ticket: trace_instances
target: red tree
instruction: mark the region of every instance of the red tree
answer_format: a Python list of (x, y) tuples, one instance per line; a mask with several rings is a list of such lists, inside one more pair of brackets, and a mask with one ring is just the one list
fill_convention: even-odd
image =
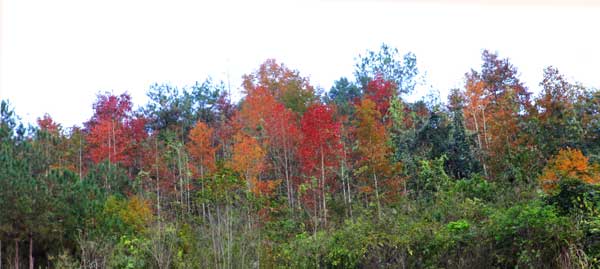
[(90, 121), (86, 122), (85, 126), (87, 134), (86, 139), (88, 143), (87, 154), (89, 159), (96, 163), (107, 160), (111, 163), (118, 163), (127, 167), (133, 166), (140, 156), (140, 143), (146, 138), (147, 134), (144, 127), (146, 120), (133, 116), (132, 109), (131, 97), (127, 94), (116, 96), (108, 93), (104, 95), (99, 95), (94, 107), (95, 112)]
[(37, 121), (38, 125), (40, 128), (40, 130), (47, 132), (51, 134), (58, 134), (60, 127), (60, 125), (53, 120), (50, 116), (49, 114), (45, 114), (42, 118), (38, 118)]
[(386, 80), (381, 76), (377, 76), (375, 79), (370, 81), (367, 85), (365, 93), (365, 97), (371, 100), (376, 104), (376, 108), (382, 116), (387, 115), (391, 100), (397, 88), (394, 82)]
[(245, 127), (248, 132), (257, 138), (268, 155), (268, 159), (272, 164), (266, 167), (274, 169), (272, 174), (277, 177), (285, 179), (289, 207), (293, 207), (294, 201), (294, 189), (292, 183), (292, 178), (296, 175), (293, 163), (295, 162), (297, 153), (297, 146), (300, 141), (300, 132), (298, 126), (297, 114), (279, 102), (265, 87), (260, 87), (248, 93), (243, 103), (238, 117), (240, 124)]
[(275, 103), (265, 120), (265, 128), (267, 136), (267, 148), (275, 169), (276, 174), (282, 176), (285, 180), (289, 206), (293, 209), (295, 201), (294, 195), (295, 191), (292, 183), (292, 179), (296, 174), (296, 170), (294, 164), (297, 159), (297, 149), (300, 142), (300, 131), (297, 124), (297, 115), (280, 103)]
[(311, 200), (306, 201), (309, 206), (313, 206), (315, 211), (315, 218), (319, 213), (317, 209), (320, 209), (320, 215), (326, 225), (327, 218), (326, 193), (335, 191), (335, 187), (334, 176), (336, 172), (336, 168), (339, 163), (338, 157), (342, 150), (340, 138), (340, 130), (341, 126), (340, 122), (334, 119), (334, 109), (328, 105), (317, 104), (308, 108), (301, 121), (301, 129), (303, 136), (302, 142), (299, 149), (303, 171), (309, 183), (314, 178), (317, 182), (317, 186), (312, 185), (309, 189), (307, 195)]

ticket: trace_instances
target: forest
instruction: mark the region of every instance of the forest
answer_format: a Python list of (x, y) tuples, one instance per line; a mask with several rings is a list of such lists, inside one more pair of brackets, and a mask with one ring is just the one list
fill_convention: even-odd
[(545, 67), (538, 93), (527, 88), (508, 57), (482, 49), (480, 66), (465, 71), (464, 86), (449, 90), (448, 96), (429, 94), (416, 101), (408, 98), (422, 80), (416, 56), (384, 44), (355, 57), (354, 78), (340, 77), (328, 91), (315, 87), (300, 71), (270, 58), (243, 76), (241, 100), (233, 101), (226, 83), (207, 79), (189, 86), (154, 83), (147, 91), (148, 103), (134, 107), (129, 93), (99, 92), (93, 105), (93, 116), (80, 126), (63, 126), (48, 115), (39, 115), (36, 125), (23, 123), (8, 99), (0, 103), (0, 268), (418, 268), (600, 268), (600, 91), (567, 78), (554, 66)]

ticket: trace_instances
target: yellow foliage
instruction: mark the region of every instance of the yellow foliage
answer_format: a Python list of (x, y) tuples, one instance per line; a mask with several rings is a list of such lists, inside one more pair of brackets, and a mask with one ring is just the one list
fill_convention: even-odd
[(146, 227), (152, 219), (152, 211), (150, 205), (148, 201), (140, 197), (136, 196), (132, 196), (127, 202), (126, 208), (121, 209), (119, 213), (121, 219), (127, 224), (133, 227), (136, 231), (140, 232), (144, 231)]

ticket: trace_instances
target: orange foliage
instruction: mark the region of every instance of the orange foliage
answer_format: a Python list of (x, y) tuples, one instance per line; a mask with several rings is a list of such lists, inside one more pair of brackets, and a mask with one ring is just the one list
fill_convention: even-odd
[(305, 111), (316, 99), (314, 89), (310, 84), (308, 79), (300, 76), (298, 71), (289, 69), (286, 65), (277, 63), (274, 59), (268, 59), (262, 64), (256, 72), (243, 76), (243, 81), (242, 85), (247, 96), (253, 95), (255, 91), (260, 89), (265, 90), (277, 100), (293, 111), (301, 113)]
[(600, 178), (599, 167), (596, 165), (589, 165), (588, 158), (584, 156), (580, 150), (567, 148), (565, 149), (561, 149), (557, 155), (552, 159), (550, 160), (544, 169), (542, 175), (539, 179), (543, 189), (547, 192), (550, 192), (556, 189), (558, 181), (562, 179), (577, 179), (590, 184), (596, 184), (600, 182)]
[(255, 179), (251, 179), (252, 183), (252, 188), (251, 190), (255, 195), (271, 197), (276, 189), (281, 183), (282, 181), (281, 179), (275, 180), (268, 180), (260, 181)]
[(247, 182), (250, 191), (253, 187), (253, 183), (257, 181), (259, 175), (263, 170), (265, 166), (264, 163), (265, 152), (260, 146), (256, 139), (241, 132), (238, 132), (234, 137), (233, 155), (229, 165), (233, 170), (241, 174)]
[(516, 68), (506, 59), (500, 59), (494, 54), (484, 51), (482, 58), (484, 62), (481, 73), (472, 70), (470, 73), (466, 74), (465, 101), (464, 111), (466, 127), (470, 130), (475, 132), (477, 144), (483, 154), (480, 158), (484, 165), (484, 172), (488, 173), (485, 167), (489, 167), (492, 174), (498, 174), (505, 169), (504, 163), (497, 161), (506, 157), (516, 150), (518, 145), (527, 145), (529, 141), (521, 139), (519, 122), (524, 114), (531, 106), (529, 99), (530, 94), (517, 77)]
[[(356, 172), (361, 171), (359, 178), (368, 185), (359, 189), (365, 193), (371, 193), (374, 189), (385, 197), (396, 197), (400, 188), (393, 188), (399, 186), (397, 174), (400, 168), (399, 164), (395, 165), (390, 162), (390, 157), (392, 150), (387, 142), (388, 138), (382, 120), (382, 116), (378, 109), (376, 103), (366, 98), (356, 105), (355, 135), (357, 140), (357, 152), (359, 155), (358, 163), (361, 168)], [(370, 182), (376, 178), (379, 178), (379, 183)]]
[(296, 87), (301, 88), (307, 91), (314, 91), (313, 87), (309, 84), (308, 79), (300, 77), (299, 72), (295, 70), (292, 70), (283, 64), (279, 64), (275, 59), (268, 59), (263, 63), (255, 73), (243, 76), (243, 82), (242, 84), (247, 94), (249, 94), (255, 89), (259, 87), (264, 87), (270, 91), (275, 97), (279, 98), (286, 94), (286, 91), (291, 90), (292, 87)]
[(273, 94), (263, 87), (259, 87), (252, 91), (249, 92), (241, 106), (241, 108), (237, 118), (242, 126), (249, 128), (253, 132), (264, 127), (265, 121), (272, 113), (273, 108), (278, 104)]
[(199, 166), (200, 172), (200, 176), (204, 177), (206, 173), (214, 172), (215, 166), (215, 153), (217, 149), (212, 143), (213, 129), (208, 126), (203, 122), (198, 121), (195, 126), (190, 132), (189, 137), (190, 141), (187, 145), (187, 149), (189, 153), (192, 160)]

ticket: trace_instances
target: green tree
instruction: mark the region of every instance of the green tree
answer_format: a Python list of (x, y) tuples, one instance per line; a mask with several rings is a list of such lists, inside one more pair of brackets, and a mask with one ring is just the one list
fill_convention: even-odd
[(540, 95), (535, 101), (537, 112), (536, 118), (539, 124), (538, 142), (544, 156), (556, 154), (559, 149), (566, 147), (576, 147), (582, 140), (583, 130), (579, 118), (577, 117), (574, 104), (578, 93), (578, 86), (569, 83), (557, 69), (551, 66), (544, 69), (544, 75), (541, 83), (542, 91)]
[(412, 92), (417, 83), (416, 79), (419, 72), (417, 66), (417, 60), (415, 55), (410, 52), (401, 57), (397, 49), (383, 43), (378, 51), (367, 50), (366, 55), (359, 55), (355, 68), (354, 74), (358, 83), (362, 86), (362, 89), (366, 89), (369, 82), (374, 79), (379, 75), (386, 81), (391, 81), (397, 86), (398, 94), (408, 94)]
[(449, 107), (452, 114), (452, 119), (449, 146), (447, 154), (448, 159), (446, 163), (447, 171), (456, 179), (468, 178), (473, 173), (480, 172), (480, 165), (474, 154), (473, 149), (474, 142), (471, 135), (469, 136), (465, 127), (463, 110), (464, 106), (464, 100), (462, 95), (458, 89), (454, 89), (449, 97)]
[(349, 115), (353, 114), (354, 110), (354, 102), (358, 101), (362, 95), (360, 88), (345, 77), (341, 77), (340, 79), (336, 80), (331, 88), (327, 94), (327, 101), (328, 101), (336, 105), (338, 113), (342, 115)]

